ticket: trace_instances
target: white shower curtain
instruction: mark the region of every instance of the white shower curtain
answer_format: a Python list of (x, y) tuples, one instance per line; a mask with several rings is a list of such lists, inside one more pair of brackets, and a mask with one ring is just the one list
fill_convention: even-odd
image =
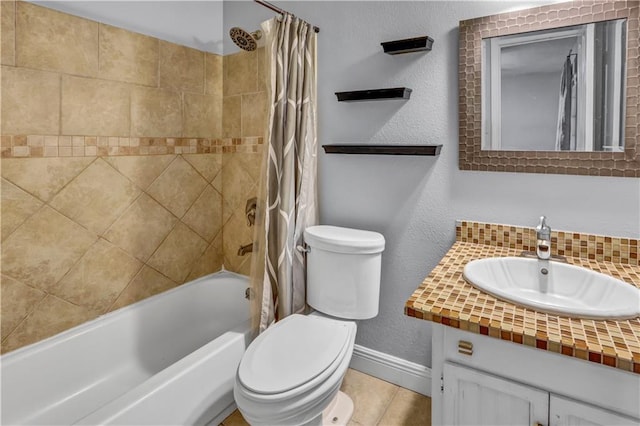
[(272, 322), (305, 309), (305, 255), (301, 249), (304, 228), (317, 224), (317, 105), (316, 34), (311, 25), (291, 15), (286, 15), (265, 22), (261, 25), (266, 38), (268, 106), (268, 115), (263, 174), (264, 179), (261, 184), (255, 243), (257, 247), (252, 266), (252, 287), (255, 291), (254, 306), (254, 326), (260, 332), (267, 328)]

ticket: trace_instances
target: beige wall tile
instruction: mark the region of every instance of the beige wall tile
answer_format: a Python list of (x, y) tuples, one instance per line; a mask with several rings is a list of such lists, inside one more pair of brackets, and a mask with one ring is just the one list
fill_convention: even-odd
[(87, 309), (62, 300), (50, 295), (49, 295), (38, 305), (38, 309), (31, 313), (2, 343), (2, 348), (3, 352), (7, 352), (54, 335), (58, 333), (95, 318), (99, 315), (99, 312), (87, 310)]
[(103, 157), (107, 162), (121, 173), (132, 181), (142, 189), (146, 189), (166, 168), (174, 159), (176, 155), (155, 155), (151, 156), (133, 156), (111, 157)]
[(49, 292), (94, 242), (98, 238), (93, 234), (47, 206), (45, 206), (34, 215), (28, 219), (2, 243), (2, 272), (28, 285)]
[[(233, 209), (229, 203), (227, 199), (225, 199), (223, 194), (223, 222), (222, 220), (223, 226), (224, 226), (231, 217), (233, 213)], [(212, 184), (213, 187), (216, 188), (216, 186)]]
[(204, 93), (204, 52), (184, 46), (160, 40), (160, 87), (199, 93)]
[(199, 196), (207, 183), (193, 167), (181, 157), (177, 157), (175, 161), (157, 178), (149, 188), (147, 192), (157, 201), (179, 218), (182, 218), (192, 204)]
[(109, 310), (112, 311), (128, 305), (132, 304), (149, 297), (163, 292), (179, 285), (148, 266), (143, 266), (139, 272), (129, 285), (125, 288)]
[(240, 167), (249, 174), (256, 184), (260, 179), (261, 173), (261, 169), (263, 158), (263, 152), (258, 152), (256, 153), (251, 153), (233, 154), (229, 157), (231, 164), (235, 167)]
[(0, 50), (0, 63), (4, 65), (15, 65), (15, 0), (6, 0), (4, 1), (0, 1), (0, 37), (1, 41)]
[(2, 159), (2, 177), (3, 177), (43, 201), (48, 201), (69, 182), (85, 169), (95, 158), (29, 158), (27, 159)]
[(268, 76), (267, 75), (268, 71), (267, 69), (268, 63), (266, 51), (267, 50), (263, 47), (257, 49), (257, 60), (258, 64), (257, 85), (258, 85), (257, 90), (266, 92), (268, 88), (267, 86), (268, 82), (267, 80)]
[(181, 220), (207, 242), (211, 242), (221, 229), (222, 225), (222, 196), (208, 184), (202, 193)]
[(214, 189), (215, 189), (222, 194), (223, 194), (222, 175), (222, 173), (218, 173), (215, 178), (211, 181), (211, 183)]
[(224, 97), (223, 102), (223, 117), (222, 128), (223, 137), (227, 138), (232, 137), (241, 137), (242, 123), (241, 96), (230, 96), (228, 97)]
[(131, 136), (136, 137), (178, 137), (182, 135), (182, 100), (180, 92), (165, 90), (136, 87), (132, 89), (131, 102)]
[(1, 236), (3, 240), (28, 218), (36, 212), (43, 204), (42, 202), (3, 178), (2, 180), (1, 193)]
[(60, 76), (54, 73), (10, 67), (2, 67), (1, 101), (2, 111), (2, 134), (58, 134), (60, 117)]
[(219, 233), (195, 264), (186, 281), (191, 281), (208, 274), (220, 271), (223, 262), (222, 249), (222, 235)]
[(431, 398), (422, 395), (400, 387), (386, 410), (379, 424), (391, 426), (414, 426), (427, 425), (431, 424)]
[(191, 164), (208, 182), (212, 182), (214, 178), (218, 175), (222, 168), (222, 154), (186, 154), (182, 157)]
[(154, 38), (100, 23), (99, 60), (99, 77), (101, 78), (156, 87), (158, 83), (159, 40)]
[(205, 52), (205, 93), (212, 95), (223, 96), (223, 56)]
[(124, 84), (100, 80), (69, 76), (64, 75), (62, 79), (62, 101), (61, 105), (62, 125), (62, 134), (69, 135), (129, 136), (130, 124), (130, 87)]
[(20, 0), (17, 4), (16, 35), (16, 65), (31, 68), (64, 72), (70, 74), (93, 77), (97, 76), (98, 66), (98, 23), (28, 3)]
[(140, 194), (140, 190), (130, 181), (115, 170), (102, 159), (97, 159), (53, 198), (50, 205), (91, 231), (99, 235), (103, 233), (124, 211)]
[(243, 256), (238, 255), (238, 249), (242, 246), (252, 243), (253, 239), (253, 229), (248, 226), (244, 212), (244, 207), (235, 210), (228, 221), (223, 225), (223, 251), (225, 267), (229, 270), (235, 272), (240, 272), (240, 268), (246, 259), (250, 257), (250, 253)]
[(105, 312), (142, 267), (142, 263), (110, 243), (101, 239), (96, 242), (61, 280), (53, 293), (62, 299), (83, 307), (101, 312)]
[(397, 386), (365, 374), (355, 370), (349, 369), (342, 384), (341, 390), (351, 397), (354, 403), (355, 408), (352, 420), (363, 425), (377, 425), (386, 408), (397, 392), (399, 388)]
[(130, 254), (145, 262), (159, 246), (175, 225), (178, 219), (146, 194), (142, 194), (109, 229), (105, 234), (105, 238), (112, 242)]
[(178, 223), (162, 244), (149, 260), (148, 264), (176, 282), (183, 283), (186, 278), (193, 268), (194, 264), (200, 257), (208, 245), (204, 240), (182, 223)]
[(251, 94), (246, 94), (242, 95), (242, 137), (257, 136), (264, 136), (266, 133), (266, 116), (267, 112), (266, 99), (266, 92), (258, 92)]
[(222, 97), (188, 93), (184, 93), (183, 135), (187, 137), (208, 138), (218, 138), (221, 136), (222, 114)]
[(237, 208), (244, 207), (248, 199), (256, 196), (256, 182), (242, 162), (242, 157), (246, 154), (240, 153), (233, 154), (223, 154), (222, 184), (223, 188), (223, 196), (234, 212)]
[(16, 280), (5, 275), (1, 275), (1, 316), (0, 320), (1, 326), (1, 335), (3, 339), (9, 335), (20, 323), (44, 298), (46, 294), (42, 291), (36, 289), (25, 285)]
[(244, 259), (240, 265), (237, 269), (237, 273), (241, 274), (242, 275), (250, 276), (251, 272), (251, 268), (253, 256), (253, 252), (244, 256)]
[(228, 96), (246, 93), (250, 93), (258, 91), (257, 77), (258, 71), (258, 57), (257, 50), (253, 52), (241, 52), (224, 56), (223, 64), (224, 72), (224, 78), (223, 82), (224, 88), (224, 95)]

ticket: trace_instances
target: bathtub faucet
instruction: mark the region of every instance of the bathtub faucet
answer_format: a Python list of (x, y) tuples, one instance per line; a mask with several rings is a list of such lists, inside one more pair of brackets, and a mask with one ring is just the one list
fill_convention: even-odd
[(251, 243), (246, 245), (240, 246), (240, 247), (237, 253), (238, 256), (243, 256), (253, 251), (253, 243)]

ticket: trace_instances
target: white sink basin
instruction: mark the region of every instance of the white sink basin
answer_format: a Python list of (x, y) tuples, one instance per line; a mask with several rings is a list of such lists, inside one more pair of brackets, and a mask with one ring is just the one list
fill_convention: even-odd
[(470, 261), (465, 265), (463, 273), (465, 279), (474, 286), (498, 298), (539, 311), (571, 317), (595, 319), (627, 319), (640, 316), (640, 288), (607, 275), (577, 266), (552, 261), (515, 257), (498, 257)]

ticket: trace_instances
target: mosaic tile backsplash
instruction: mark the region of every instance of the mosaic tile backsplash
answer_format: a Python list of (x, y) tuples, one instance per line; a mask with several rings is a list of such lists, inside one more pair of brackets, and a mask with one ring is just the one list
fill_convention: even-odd
[[(535, 242), (535, 230), (531, 228), (463, 221), (457, 223), (455, 244), (404, 305), (407, 316), (431, 321), (500, 339), (541, 349), (640, 374), (640, 318), (616, 321), (601, 321), (571, 318), (539, 312), (502, 301), (467, 284), (462, 275), (463, 266), (471, 260), (489, 257), (518, 256), (524, 250), (533, 250)], [(625, 238), (605, 237), (579, 233), (554, 232), (552, 238), (553, 254), (564, 255), (569, 263), (607, 274), (640, 287), (640, 268), (637, 257), (638, 240)]]
[(2, 125), (2, 288), (2, 353), (32, 343), (116, 309), (219, 269), (223, 263), (227, 270), (248, 274), (252, 255), (238, 256), (238, 247), (252, 241), (253, 228), (248, 227), (245, 210), (247, 199), (254, 197), (259, 179), (265, 115), (264, 49), (222, 57), (23, 2), (1, 1)]

